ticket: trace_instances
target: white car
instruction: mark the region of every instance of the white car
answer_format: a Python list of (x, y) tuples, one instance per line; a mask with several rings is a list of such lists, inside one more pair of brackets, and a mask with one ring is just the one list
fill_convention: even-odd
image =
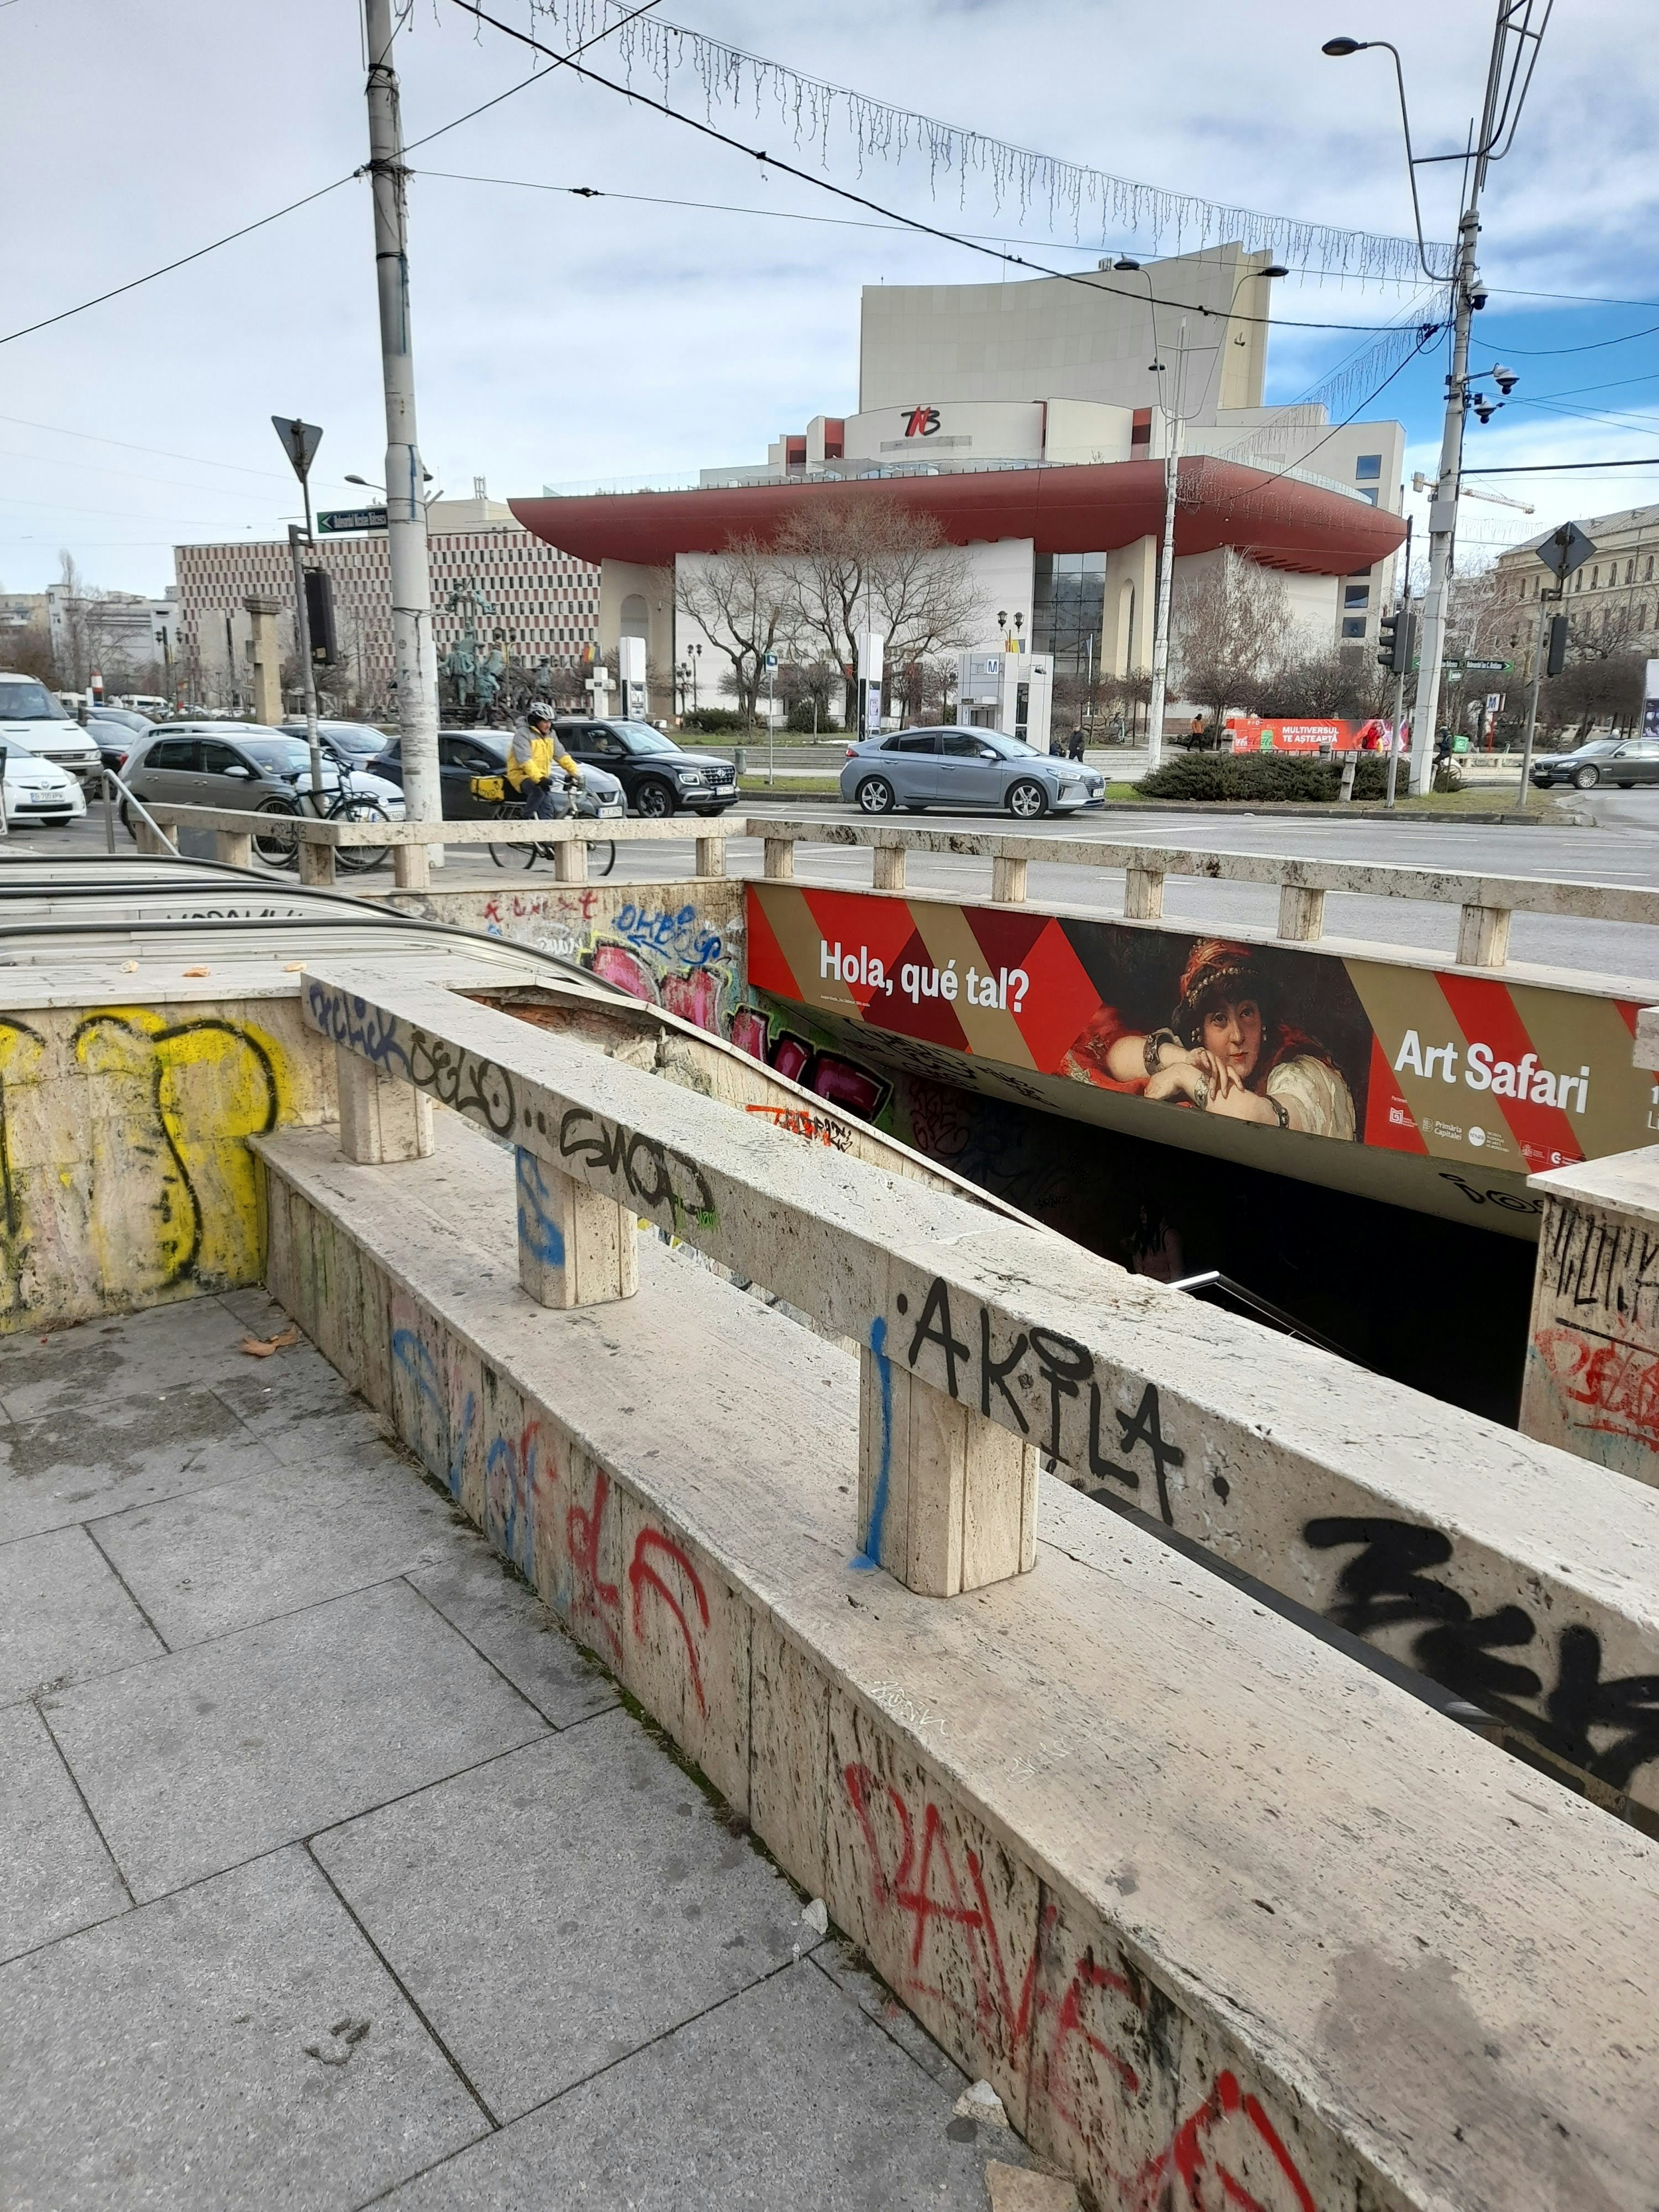
[(86, 815), (86, 800), (80, 783), (74, 775), (53, 761), (14, 744), (2, 733), (0, 742), (5, 748), (3, 791), (4, 810), (8, 829), (15, 833), (40, 823), (62, 827)]
[(25, 674), (0, 671), (0, 746), (28, 751), (54, 762), (79, 777), (94, 774), (101, 769), (101, 755), (95, 739), (69, 714), (43, 684)]

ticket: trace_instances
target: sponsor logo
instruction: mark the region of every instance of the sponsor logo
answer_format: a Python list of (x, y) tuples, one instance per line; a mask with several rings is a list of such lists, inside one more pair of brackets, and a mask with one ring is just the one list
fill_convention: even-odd
[(908, 411), (904, 434), (906, 438), (929, 437), (937, 434), (940, 428), (940, 417), (938, 407), (915, 406)]

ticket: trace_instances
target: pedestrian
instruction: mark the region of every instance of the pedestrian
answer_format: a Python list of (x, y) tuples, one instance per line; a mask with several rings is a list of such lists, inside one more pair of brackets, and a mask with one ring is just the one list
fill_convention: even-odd
[(1206, 745), (1206, 730), (1203, 716), (1200, 714), (1194, 715), (1190, 724), (1188, 743), (1189, 750), (1201, 749)]
[(1056, 732), (1051, 735), (1048, 750), (1051, 757), (1060, 758), (1064, 757), (1064, 747), (1060, 735)]
[(515, 726), (506, 768), (506, 779), (516, 794), (526, 800), (529, 815), (537, 819), (556, 819), (569, 810), (565, 788), (555, 793), (551, 778), (556, 764), (573, 785), (582, 781), (579, 763), (559, 750), (553, 737), (553, 709), (544, 701), (533, 702)]
[(1085, 735), (1080, 726), (1073, 728), (1067, 744), (1067, 756), (1073, 762), (1081, 763), (1084, 757), (1085, 745)]

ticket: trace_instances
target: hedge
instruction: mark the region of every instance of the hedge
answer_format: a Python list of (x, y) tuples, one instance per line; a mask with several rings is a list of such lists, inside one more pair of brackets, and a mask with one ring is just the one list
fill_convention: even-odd
[[(1244, 755), (1203, 754), (1173, 760), (1141, 781), (1137, 793), (1146, 798), (1194, 802), (1234, 801), (1328, 803), (1340, 798), (1341, 766), (1305, 756), (1256, 753)], [(1363, 754), (1357, 757), (1353, 798), (1365, 801), (1386, 797), (1387, 757)]]

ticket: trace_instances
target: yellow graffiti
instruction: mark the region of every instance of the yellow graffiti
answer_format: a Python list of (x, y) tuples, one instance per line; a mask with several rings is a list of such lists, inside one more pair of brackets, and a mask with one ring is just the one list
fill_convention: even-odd
[(132, 1297), (151, 1273), (156, 1288), (172, 1287), (189, 1277), (208, 1289), (245, 1281), (258, 1271), (262, 1220), (255, 1162), (244, 1140), (274, 1127), (284, 1108), (281, 1054), (274, 1041), (250, 1025), (207, 1015), (171, 1023), (151, 1009), (127, 1007), (100, 1010), (83, 1018), (74, 1036), (75, 1058), (88, 1076), (95, 1169), (90, 1194), (89, 1236), (105, 1285)]

